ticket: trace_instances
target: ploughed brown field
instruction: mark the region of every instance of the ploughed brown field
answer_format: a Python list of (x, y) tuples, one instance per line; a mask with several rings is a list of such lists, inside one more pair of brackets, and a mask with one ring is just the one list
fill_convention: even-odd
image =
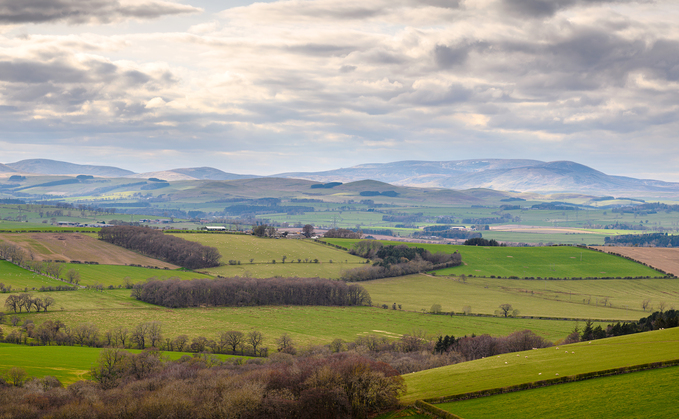
[(612, 246), (593, 246), (591, 247), (609, 253), (616, 253), (633, 259), (640, 262), (645, 263), (650, 266), (678, 276), (679, 276), (679, 248), (638, 247)]
[(152, 266), (163, 268), (177, 269), (177, 266), (144, 256), (123, 248), (104, 242), (92, 237), (78, 233), (2, 233), (0, 237), (0, 241), (9, 242), (21, 247), (29, 257), (33, 255), (33, 260), (62, 260), (68, 262), (74, 261), (89, 262), (96, 262), (107, 265), (128, 265), (133, 264), (145, 266)]

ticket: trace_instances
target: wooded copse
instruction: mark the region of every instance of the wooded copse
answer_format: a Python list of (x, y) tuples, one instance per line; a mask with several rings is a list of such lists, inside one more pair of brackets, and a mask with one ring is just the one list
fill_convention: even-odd
[(448, 253), (438, 252), (433, 254), (426, 249), (404, 245), (392, 245), (384, 246), (381, 242), (370, 240), (365, 240), (354, 244), (348, 253), (373, 260), (372, 266), (366, 266), (348, 270), (342, 273), (342, 281), (356, 282), (389, 277), (401, 276), (426, 271), (446, 268), (460, 265), (462, 261), (460, 253)]
[(356, 354), (345, 353), (333, 354), (320, 358), (315, 354), (294, 358), (286, 353), (264, 364), (235, 365), (210, 356), (191, 357), (186, 356), (177, 361), (166, 361), (158, 351), (145, 351), (137, 355), (115, 348), (102, 350), (97, 366), (92, 367), (91, 374), (95, 381), (79, 381), (64, 389), (54, 377), (28, 380), (26, 372), (20, 369), (13, 371), (18, 378), (10, 383), (0, 379), (0, 417), (40, 418), (44, 417), (61, 418), (85, 417), (95, 419), (122, 418), (193, 418), (197, 419), (226, 418), (256, 419), (261, 418), (295, 419), (330, 418), (365, 418), (398, 406), (398, 396), (405, 391), (404, 380), (394, 369), (383, 363), (370, 360)]
[(161, 231), (145, 227), (123, 226), (104, 227), (98, 232), (99, 239), (129, 249), (137, 251), (145, 255), (156, 258), (190, 269), (195, 269), (219, 266), (221, 257), (217, 249), (213, 247), (206, 246), (171, 235), (166, 235)]
[(361, 285), (350, 285), (343, 282), (317, 278), (273, 278), (267, 279), (239, 278), (197, 279), (188, 281), (175, 278), (165, 280), (151, 280), (145, 283), (135, 284), (132, 295), (139, 300), (149, 303), (173, 308), (205, 306), (242, 306), (287, 305), (352, 306), (371, 305), (370, 295)]

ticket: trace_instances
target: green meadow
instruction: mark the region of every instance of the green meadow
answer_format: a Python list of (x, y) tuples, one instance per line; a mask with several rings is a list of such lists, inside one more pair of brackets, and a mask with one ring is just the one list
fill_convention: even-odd
[[(202, 271), (229, 277), (240, 276), (247, 276), (263, 278), (277, 276), (339, 278), (342, 270), (354, 268), (365, 262), (364, 259), (351, 255), (344, 251), (309, 240), (281, 239), (261, 238), (248, 235), (218, 234), (174, 234), (179, 237), (217, 248), (222, 256), (221, 262), (223, 266), (201, 270)], [(241, 262), (230, 266), (229, 261)], [(317, 259), (318, 263), (313, 262)]]
[(502, 355), (404, 375), (408, 390), (402, 398), (403, 403), (411, 403), (418, 399), (433, 398), (521, 384), (562, 376), (567, 376), (615, 368), (676, 359), (679, 359), (679, 328), (668, 329), (579, 343)]
[[(28, 376), (35, 377), (53, 376), (60, 380), (63, 384), (67, 385), (79, 380), (91, 378), (89, 372), (91, 367), (96, 365), (101, 349), (97, 348), (69, 346), (31, 346), (0, 343), (0, 377), (7, 370), (13, 367), (19, 367), (24, 369)], [(185, 355), (192, 356), (196, 354), (181, 352), (163, 352), (163, 356), (174, 361)], [(225, 355), (217, 355), (221, 359), (238, 358), (237, 356)], [(142, 351), (130, 349), (130, 353), (138, 353)]]
[(166, 279), (164, 278), (176, 277), (185, 280), (197, 278), (206, 278), (211, 276), (195, 272), (189, 272), (181, 270), (173, 270), (146, 268), (120, 265), (100, 265), (78, 264), (69, 263), (64, 265), (64, 270), (61, 277), (65, 277), (66, 272), (71, 269), (79, 272), (81, 280), (79, 284), (89, 286), (99, 284), (116, 287), (125, 285), (127, 277), (131, 283), (142, 282), (149, 278)]
[(627, 418), (667, 418), (675, 416), (679, 410), (679, 397), (676, 397), (676, 384), (679, 380), (679, 366), (662, 369), (643, 371), (615, 376), (605, 377), (506, 394), (463, 401), (436, 405), (437, 407), (467, 419), (494, 419), (531, 418), (566, 419), (575, 416), (595, 418), (614, 417)]
[(55, 286), (66, 285), (64, 282), (40, 275), (33, 272), (17, 266), (9, 262), (0, 259), (0, 282), (6, 286), (10, 285), (13, 289), (22, 291), (27, 288), (30, 290), (34, 288), (38, 289), (44, 286)]
[(662, 301), (666, 308), (679, 307), (679, 279), (589, 280), (519, 280), (492, 278), (467, 278), (463, 281), (456, 278), (421, 274), (362, 282), (360, 283), (370, 294), (374, 305), (401, 303), (403, 309), (413, 311), (430, 310), (433, 304), (440, 304), (442, 311), (459, 313), (469, 306), (472, 313), (494, 314), (500, 304), (512, 304), (513, 308), (519, 310), (521, 316), (581, 318), (581, 319), (638, 320), (651, 312), (642, 310), (642, 302), (648, 300), (651, 306), (658, 306)]
[[(552, 341), (565, 338), (572, 330), (575, 325), (574, 321), (470, 316), (448, 316), (369, 307), (286, 306), (197, 308), (169, 309), (155, 306), (132, 299), (129, 290), (81, 290), (72, 292), (39, 293), (41, 297), (49, 293), (55, 300), (55, 305), (47, 312), (20, 314), (21, 319), (31, 318), (37, 325), (48, 320), (60, 320), (70, 326), (88, 322), (95, 323), (102, 332), (118, 326), (132, 328), (142, 322), (161, 321), (165, 336), (185, 334), (191, 337), (202, 336), (214, 338), (219, 331), (230, 330), (250, 331), (259, 330), (265, 335), (268, 347), (275, 347), (274, 339), (287, 332), (299, 346), (331, 343), (336, 338), (350, 341), (361, 335), (370, 334), (392, 338), (422, 330), (433, 337), (444, 334), (459, 336), (477, 334), (506, 335), (518, 330), (530, 329)], [(0, 294), (0, 304), (4, 303), (5, 294)]]
[[(421, 247), (431, 251), (449, 253), (460, 252), (464, 265), (435, 271), (437, 275), (470, 275), (487, 277), (494, 276), (511, 277), (571, 278), (588, 277), (632, 277), (643, 276), (658, 277), (664, 275), (656, 270), (623, 258), (587, 249), (569, 246), (529, 247), (490, 247), (392, 242), (384, 242), (384, 244), (405, 244), (412, 247)], [(328, 242), (349, 248), (358, 240), (343, 239), (324, 239)]]

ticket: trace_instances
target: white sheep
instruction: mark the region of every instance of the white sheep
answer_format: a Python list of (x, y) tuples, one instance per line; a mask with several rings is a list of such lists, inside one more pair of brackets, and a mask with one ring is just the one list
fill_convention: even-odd
[(556, 376), (559, 376), (559, 373), (556, 373)]
[(505, 361), (505, 364), (507, 364), (509, 363)]
[(529, 356), (525, 356), (526, 360), (528, 357)]
[(573, 354), (574, 354), (574, 351), (570, 352)]
[(543, 374), (541, 373), (537, 374), (539, 375)]

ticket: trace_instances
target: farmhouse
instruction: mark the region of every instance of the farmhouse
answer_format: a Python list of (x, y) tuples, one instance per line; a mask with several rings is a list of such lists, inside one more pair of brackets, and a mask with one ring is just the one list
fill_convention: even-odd
[(204, 229), (208, 231), (225, 231), (227, 230), (225, 226), (205, 226)]

